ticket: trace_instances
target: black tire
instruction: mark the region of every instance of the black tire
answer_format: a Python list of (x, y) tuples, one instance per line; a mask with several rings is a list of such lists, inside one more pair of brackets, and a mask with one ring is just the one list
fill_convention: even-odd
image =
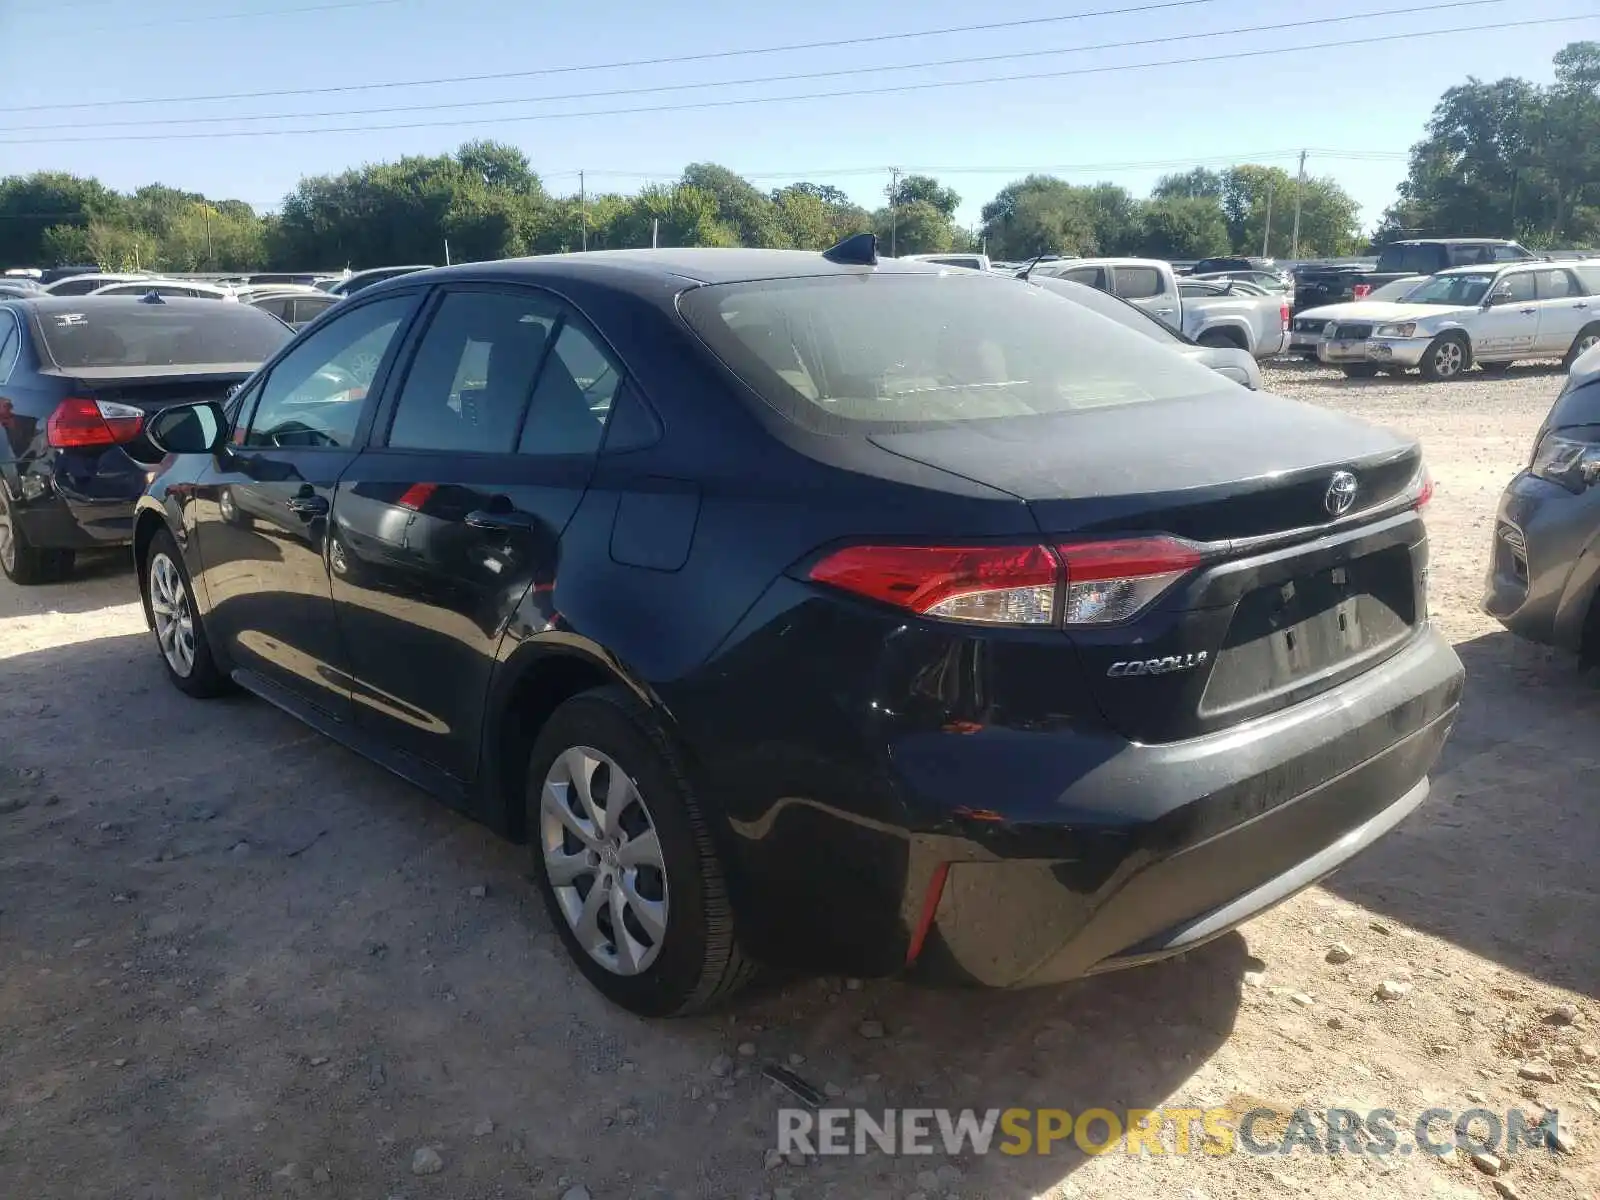
[[(234, 689), (231, 679), (220, 670), (212, 653), (202, 619), (195, 607), (193, 585), (182, 556), (169, 532), (162, 528), (151, 539), (139, 568), (141, 598), (150, 619), (159, 657), (170, 681), (181, 691), (194, 698), (203, 699), (224, 695)], [(152, 596), (152, 578), (159, 570), (158, 563), (161, 559), (170, 565), (182, 587), (192, 636), (192, 661), (187, 671), (179, 670), (163, 644), (160, 622)]]
[(20, 525), (16, 523), (4, 491), (4, 484), (0, 482), (0, 573), (19, 586), (32, 586), (57, 582), (69, 576), (76, 558), (73, 550), (41, 548), (31, 545)]
[(1452, 381), (1460, 379), (1472, 364), (1470, 346), (1463, 335), (1453, 332), (1441, 335), (1433, 340), (1425, 351), (1420, 364), (1423, 375), (1431, 381)]
[[(625, 689), (607, 687), (581, 693), (558, 707), (540, 730), (529, 758), (525, 791), (526, 821), (534, 875), (552, 922), (573, 962), (597, 990), (621, 1007), (643, 1017), (687, 1016), (727, 1001), (754, 976), (754, 968), (737, 947), (730, 899), (707, 821), (670, 736), (650, 709)], [(621, 974), (600, 963), (580, 942), (552, 884), (546, 858), (543, 800), (546, 780), (567, 750), (583, 746), (612, 760), (632, 782), (647, 820), (654, 826), (665, 867), (666, 928), (653, 960), (636, 974)], [(590, 778), (596, 790), (610, 794), (609, 767), (600, 766)], [(603, 884), (596, 873), (580, 899)], [(582, 847), (573, 837), (565, 845)], [(576, 880), (568, 895), (578, 894)], [(614, 817), (619, 824), (628, 809)]]
[(1508, 372), (1513, 364), (1507, 360), (1498, 362), (1480, 362), (1476, 364), (1481, 372), (1491, 375), (1502, 375)]
[(1566, 355), (1563, 362), (1564, 369), (1570, 372), (1573, 365), (1579, 357), (1594, 345), (1600, 344), (1600, 322), (1595, 322), (1585, 327), (1580, 331)]
[(1342, 367), (1343, 372), (1348, 378), (1357, 379), (1375, 378), (1379, 372), (1379, 367), (1371, 364), (1353, 364)]
[(1382, 368), (1383, 373), (1392, 378), (1399, 379), (1404, 378), (1408, 372), (1408, 368), (1401, 366), (1388, 366)]

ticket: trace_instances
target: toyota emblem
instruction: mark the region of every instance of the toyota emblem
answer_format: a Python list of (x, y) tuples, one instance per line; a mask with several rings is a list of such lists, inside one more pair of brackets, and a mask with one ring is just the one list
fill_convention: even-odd
[(1357, 478), (1349, 471), (1337, 471), (1332, 475), (1324, 500), (1324, 507), (1331, 516), (1338, 517), (1348, 512), (1354, 504), (1358, 490)]

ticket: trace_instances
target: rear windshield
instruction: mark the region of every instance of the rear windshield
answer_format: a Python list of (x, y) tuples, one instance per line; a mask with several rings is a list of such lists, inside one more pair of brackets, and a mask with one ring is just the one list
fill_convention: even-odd
[(1376, 273), (1431, 274), (1449, 264), (1444, 261), (1444, 248), (1438, 244), (1414, 244), (1397, 243), (1384, 248), (1381, 252), (1376, 265)]
[(1222, 390), (1232, 385), (1214, 372), (1177, 355), (1153, 350), (1150, 339), (1060, 296), (1020, 281), (966, 272), (945, 274), (851, 274), (696, 287), (679, 298), (683, 316), (725, 363), (771, 405), (800, 424), (826, 432), (873, 431), (975, 420), (1022, 417), (1135, 404)]
[(107, 299), (75, 309), (61, 308), (38, 312), (37, 320), (49, 354), (59, 366), (66, 368), (218, 365), (262, 362), (294, 335), (284, 325), (246, 305), (200, 302), (177, 307)]

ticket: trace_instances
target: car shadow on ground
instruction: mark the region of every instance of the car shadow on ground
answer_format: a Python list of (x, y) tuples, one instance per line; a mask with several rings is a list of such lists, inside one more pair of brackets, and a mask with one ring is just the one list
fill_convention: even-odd
[(61, 581), (41, 585), (18, 586), (0, 576), (0, 620), (10, 617), (48, 612), (69, 614), (90, 613), (113, 605), (136, 602), (139, 598), (130, 552), (125, 548), (79, 552), (71, 576)]
[[(1243, 972), (1254, 964), (1236, 933), (1168, 963), (1056, 987), (1010, 993), (933, 990), (895, 982), (797, 981), (758, 990), (726, 1012), (682, 1021), (643, 1022), (604, 1004), (568, 963), (526, 876), (526, 854), (253, 698), (197, 703), (168, 686), (147, 633), (126, 633), (3, 658), (7, 755), (0, 796), (27, 801), (0, 814), (0, 960), (19, 965), (0, 992), (0, 1027), (12, 1034), (0, 1095), (19, 1168), (14, 1195), (125, 1193), (136, 1179), (168, 1178), (178, 1195), (273, 1189), (283, 1163), (325, 1164), (344, 1194), (414, 1194), (409, 1161), (418, 1144), (441, 1148), (451, 1194), (561, 1194), (560, 1178), (583, 1179), (597, 1196), (745, 1196), (779, 1186), (854, 1198), (905, 1196), (928, 1170), (961, 1171), (960, 1195), (1027, 1196), (1048, 1192), (1087, 1157), (1069, 1135), (1047, 1155), (851, 1156), (768, 1170), (781, 1108), (799, 1103), (761, 1077), (764, 1064), (788, 1065), (840, 1105), (882, 1113), (884, 1107), (1106, 1109), (1160, 1108), (1232, 1032)], [(495, 1135), (472, 1132), (487, 1116)]]
[[(1266, 361), (1262, 365), (1274, 373), (1293, 377), (1297, 386), (1344, 391), (1412, 384), (1420, 386), (1434, 384), (1415, 368), (1398, 375), (1385, 372), (1370, 377), (1358, 378), (1346, 376), (1338, 366), (1296, 358), (1280, 358)], [(1525, 380), (1531, 378), (1560, 376), (1565, 374), (1564, 364), (1557, 359), (1519, 362), (1506, 369), (1491, 373), (1475, 368), (1461, 376), (1459, 381), (1491, 382), (1495, 380)]]
[(1524, 642), (1501, 630), (1457, 645), (1468, 674), (1461, 716), (1434, 774), (1434, 791), (1426, 807), (1327, 882), (1328, 890), (1520, 973), (1591, 996), (1600, 991), (1600, 824), (1595, 807), (1600, 785), (1600, 686), (1565, 654)]

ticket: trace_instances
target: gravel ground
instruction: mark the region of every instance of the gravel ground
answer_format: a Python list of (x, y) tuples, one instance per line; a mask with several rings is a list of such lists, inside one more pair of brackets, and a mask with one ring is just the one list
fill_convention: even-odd
[[(1183, 960), (1135, 972), (1021, 994), (952, 993), (828, 979), (766, 991), (721, 1017), (650, 1025), (603, 1006), (567, 965), (524, 876), (522, 853), (257, 701), (189, 702), (163, 681), (120, 556), (91, 563), (67, 586), (0, 592), (0, 1192), (9, 1197), (546, 1197), (869, 1198), (1443, 1196), (1575, 1200), (1600, 1194), (1600, 883), (1593, 777), (1600, 696), (1570, 661), (1511, 639), (1475, 609), (1495, 498), (1525, 457), (1561, 377), (1543, 366), (1437, 386), (1417, 379), (1352, 382), (1318, 368), (1272, 366), (1269, 387), (1421, 434), (1435, 475), (1433, 613), (1469, 665), (1469, 697), (1426, 808), (1333, 880)], [(1561, 1110), (1573, 1154), (1521, 1151), (1495, 1180), (1461, 1156), (1084, 1154), (1074, 1146), (1045, 1157), (831, 1159), (767, 1166), (780, 1101), (757, 1071), (775, 1060), (855, 1104), (933, 1106), (1395, 1108), (1405, 1123), (1424, 1107)]]

